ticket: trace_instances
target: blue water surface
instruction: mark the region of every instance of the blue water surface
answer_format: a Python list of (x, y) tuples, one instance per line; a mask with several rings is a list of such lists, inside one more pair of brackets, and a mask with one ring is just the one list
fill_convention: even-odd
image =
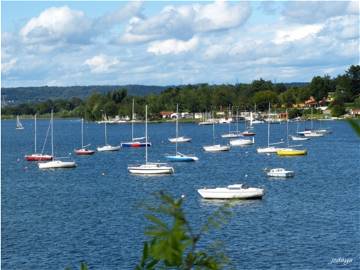
[[(217, 153), (204, 153), (201, 146), (212, 143), (212, 126), (200, 126), (193, 124), (180, 124), (180, 134), (192, 137), (193, 142), (179, 145), (179, 152), (195, 154), (201, 159), (194, 163), (175, 163), (175, 175), (158, 177), (142, 177), (130, 175), (127, 171), (128, 164), (144, 163), (144, 148), (134, 149), (126, 148), (114, 153), (97, 153), (92, 156), (75, 157), (72, 152), (80, 143), (80, 120), (55, 120), (54, 142), (56, 156), (70, 156), (79, 165), (74, 169), (40, 171), (35, 163), (26, 162), (23, 156), (33, 152), (34, 121), (23, 120), (24, 130), (15, 130), (15, 121), (2, 121), (1, 170), (1, 205), (1, 235), (2, 269), (63, 269), (67, 266), (77, 270), (81, 261), (86, 261), (91, 269), (133, 269), (141, 256), (146, 222), (143, 209), (139, 205), (144, 202), (154, 203), (154, 192), (163, 190), (177, 197), (185, 195), (185, 210), (194, 228), (199, 228), (222, 203), (202, 200), (195, 190), (205, 186), (223, 186), (236, 183), (245, 183), (251, 186), (262, 186), (267, 190), (263, 200), (237, 202), (232, 207), (232, 218), (223, 228), (212, 231), (201, 239), (201, 247), (217, 240), (221, 241), (234, 269), (360, 269), (359, 194), (360, 141), (345, 121), (330, 121), (320, 123), (333, 129), (333, 134), (303, 142), (309, 154), (303, 157), (279, 157), (275, 155), (261, 155), (256, 153), (256, 148), (267, 144), (267, 125), (261, 124), (256, 126), (256, 145), (233, 149), (229, 152)], [(164, 155), (176, 151), (166, 138), (174, 136), (176, 126), (172, 123), (161, 124), (149, 124), (149, 134), (152, 144), (149, 150), (149, 161), (165, 161)], [(104, 143), (104, 126), (94, 123), (85, 123), (85, 143), (91, 143), (93, 148)], [(129, 140), (131, 133), (130, 125), (108, 125), (109, 142), (114, 145)], [(296, 177), (287, 180), (269, 179), (263, 173), (264, 167), (282, 167), (296, 171)], [(286, 133), (286, 125), (271, 125), (271, 141), (279, 141)], [(48, 125), (48, 120), (38, 120), (38, 149), (42, 146)], [(219, 136), (228, 130), (227, 125), (216, 125), (217, 140), (224, 142)], [(136, 124), (135, 129), (136, 136), (144, 136), (144, 124)], [(353, 259), (347, 266), (332, 260), (338, 258)], [(295, 132), (296, 124), (290, 123), (290, 130)], [(51, 148), (46, 145), (48, 154)]]

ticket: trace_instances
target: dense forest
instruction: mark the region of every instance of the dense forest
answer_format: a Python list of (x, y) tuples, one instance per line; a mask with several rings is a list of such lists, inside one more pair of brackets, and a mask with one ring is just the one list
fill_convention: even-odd
[(77, 98), (49, 100), (43, 102), (27, 103), (14, 106), (6, 106), (2, 108), (2, 115), (15, 115), (20, 114), (31, 115), (36, 113), (41, 114), (48, 114), (53, 108), (58, 117), (83, 117), (89, 120), (99, 120), (105, 112), (109, 117), (117, 115), (124, 116), (131, 116), (132, 99), (135, 99), (135, 111), (142, 116), (145, 104), (149, 104), (151, 118), (158, 118), (161, 111), (174, 111), (178, 102), (181, 111), (194, 112), (201, 112), (227, 109), (229, 105), (242, 110), (253, 110), (256, 103), (257, 110), (263, 111), (267, 109), (269, 101), (277, 109), (293, 108), (295, 112), (294, 105), (303, 103), (312, 96), (318, 101), (326, 99), (331, 94), (332, 100), (329, 106), (334, 116), (339, 116), (345, 114), (345, 108), (349, 106), (360, 108), (360, 65), (352, 65), (345, 73), (332, 78), (327, 75), (313, 77), (310, 83), (301, 85), (287, 85), (283, 83), (275, 83), (262, 79), (255, 80), (250, 84), (235, 84), (211, 85), (205, 84), (187, 85), (168, 87), (159, 94), (151, 93), (145, 96), (129, 95), (127, 89), (123, 88), (104, 93), (95, 90), (91, 95), (84, 99)]

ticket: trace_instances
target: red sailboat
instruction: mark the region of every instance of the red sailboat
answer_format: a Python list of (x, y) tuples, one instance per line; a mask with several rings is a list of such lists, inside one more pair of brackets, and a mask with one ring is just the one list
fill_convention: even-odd
[(49, 161), (53, 159), (53, 156), (48, 154), (43, 154), (44, 146), (45, 146), (48, 133), (47, 133), (43, 147), (42, 151), (41, 153), (37, 153), (37, 118), (35, 113), (34, 120), (34, 147), (35, 149), (34, 154), (26, 155), (25, 154), (25, 159), (28, 161)]
[(91, 145), (89, 144), (84, 146), (83, 139), (83, 124), (84, 120), (82, 118), (81, 121), (81, 148), (77, 149), (74, 150), (75, 154), (80, 155), (91, 155), (95, 153), (95, 151), (87, 148), (87, 147)]

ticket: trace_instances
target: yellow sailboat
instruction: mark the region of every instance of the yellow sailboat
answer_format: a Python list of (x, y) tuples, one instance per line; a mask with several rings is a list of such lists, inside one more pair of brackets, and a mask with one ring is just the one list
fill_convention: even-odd
[[(305, 149), (300, 149), (290, 148), (289, 143), (289, 138), (288, 121), (288, 115), (287, 118), (287, 142), (288, 148), (283, 148), (276, 151), (277, 155), (282, 156), (300, 156), (307, 155), (307, 150)], [(300, 145), (295, 145), (298, 146), (302, 146)], [(287, 110), (286, 113), (287, 115)]]

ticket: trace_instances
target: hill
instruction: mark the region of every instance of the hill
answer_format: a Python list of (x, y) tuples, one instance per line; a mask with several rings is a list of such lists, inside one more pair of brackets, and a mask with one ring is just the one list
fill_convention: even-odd
[(26, 87), (4, 88), (1, 89), (2, 103), (5, 99), (6, 104), (12, 104), (14, 105), (24, 103), (42, 102), (51, 99), (53, 100), (58, 99), (69, 99), (73, 97), (77, 97), (83, 99), (87, 97), (92, 93), (96, 91), (102, 94), (115, 90), (122, 89), (127, 89), (128, 95), (141, 96), (145, 96), (151, 94), (157, 94), (166, 89), (168, 87), (158, 86), (132, 85), (128, 85), (98, 86), (77, 86), (61, 87), (53, 86), (31, 87)]

